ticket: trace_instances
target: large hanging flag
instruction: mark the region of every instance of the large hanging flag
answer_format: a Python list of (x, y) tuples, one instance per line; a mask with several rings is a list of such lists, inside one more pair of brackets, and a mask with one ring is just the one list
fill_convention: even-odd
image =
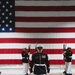
[(57, 0), (59, 1), (53, 0), (54, 1), (48, 0), (30, 0), (15, 0), (15, 3), (14, 0), (0, 0), (0, 64), (22, 64), (21, 59), (22, 59), (21, 54), (23, 48), (28, 48), (28, 45), (31, 45), (31, 54), (33, 54), (35, 50), (36, 43), (43, 46), (44, 50), (44, 53), (47, 53), (49, 57), (50, 63), (53, 64), (57, 65), (60, 64), (60, 65), (64, 64), (63, 55), (62, 56), (63, 50), (63, 44), (67, 44), (67, 47), (71, 47), (73, 52), (73, 64), (75, 64), (75, 30), (75, 1)]

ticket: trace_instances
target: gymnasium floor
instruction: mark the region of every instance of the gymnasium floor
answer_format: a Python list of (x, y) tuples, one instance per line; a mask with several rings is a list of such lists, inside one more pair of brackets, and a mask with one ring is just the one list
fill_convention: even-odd
[[(48, 74), (51, 75), (65, 75), (63, 73), (59, 73), (57, 74)], [(71, 74), (74, 75), (75, 75), (75, 74)]]
[[(55, 74), (47, 74), (50, 75), (65, 75), (62, 73), (57, 73), (59, 74), (53, 73)], [(0, 74), (1, 75), (23, 75), (21, 74)], [(75, 75), (75, 73), (71, 74), (74, 75)], [(31, 75), (33, 74), (28, 74)]]
[[(0, 65), (0, 67), (1, 75), (23, 75), (23, 65)], [(51, 65), (50, 68), (50, 73), (47, 75), (65, 75), (63, 73), (64, 69), (64, 65), (58, 65), (54, 66), (56, 65)], [(75, 65), (72, 65), (72, 70), (71, 68), (72, 74), (73, 75), (75, 75)], [(29, 75), (30, 75), (30, 74), (29, 73)]]

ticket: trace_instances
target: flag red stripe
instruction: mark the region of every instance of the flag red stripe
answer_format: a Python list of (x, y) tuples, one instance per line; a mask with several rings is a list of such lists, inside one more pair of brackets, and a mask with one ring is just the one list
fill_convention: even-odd
[[(22, 53), (22, 49), (0, 49), (0, 54), (21, 54)], [(63, 53), (63, 49), (44, 49), (43, 52), (47, 54), (62, 54)], [(32, 54), (35, 53), (35, 49), (31, 49), (30, 53)], [(75, 49), (72, 49), (73, 54), (75, 54)], [(28, 51), (28, 50), (27, 49), (27, 51)]]
[[(7, 60), (0, 60), (1, 61), (0, 64), (22, 64), (22, 61), (18, 59), (14, 60), (16, 59), (11, 60), (10, 58), (10, 60), (6, 59)], [(64, 64), (64, 61), (62, 60), (49, 60), (50, 64), (52, 65), (52, 64), (56, 65), (61, 64), (59, 65)], [(73, 62), (74, 64), (75, 62), (75, 61)]]
[(75, 6), (16, 6), (15, 10), (18, 11), (75, 11)]
[[(37, 43), (35, 42), (40, 43), (48, 43), (46, 44), (51, 43), (75, 43), (75, 38), (0, 38), (0, 43)], [(59, 40), (60, 40), (60, 41), (59, 42)]]
[[(18, 59), (14, 60), (16, 59), (10, 60), (6, 60), (8, 59), (4, 60), (0, 60), (1, 61), (0, 64), (22, 64), (22, 61)], [(64, 60), (49, 60), (50, 64), (53, 65), (60, 65), (58, 64), (63, 65), (65, 64)], [(73, 60), (72, 64), (75, 64), (75, 60)]]
[[(56, 65), (60, 65), (58, 64), (63, 65), (65, 64), (64, 60), (50, 60), (50, 64), (53, 65), (51, 64)], [(73, 59), (72, 64), (75, 64), (75, 60), (74, 61)]]
[(21, 54), (22, 53), (22, 49), (0, 49), (0, 54)]
[(0, 61), (0, 64), (22, 64), (22, 61), (18, 59), (12, 59), (14, 60), (8, 59), (4, 60), (6, 59), (2, 60), (0, 58), (1, 63)]
[(58, 33), (63, 32), (67, 32), (67, 33), (71, 32), (75, 32), (75, 27), (70, 27), (66, 28), (68, 27), (64, 28), (66, 27), (62, 28), (61, 27), (57, 28), (51, 28), (53, 27), (49, 28), (37, 28), (39, 27), (35, 28), (30, 27), (32, 28), (27, 27), (29, 28), (25, 28), (19, 27), (21, 28), (18, 27), (17, 26), (15, 31), (18, 32), (27, 32), (32, 33), (32, 32), (36, 33), (40, 32), (44, 33), (45, 32), (50, 33), (50, 32), (54, 33), (58, 32), (56, 33), (60, 32)]
[(15, 18), (16, 22), (75, 22), (75, 17), (17, 17)]

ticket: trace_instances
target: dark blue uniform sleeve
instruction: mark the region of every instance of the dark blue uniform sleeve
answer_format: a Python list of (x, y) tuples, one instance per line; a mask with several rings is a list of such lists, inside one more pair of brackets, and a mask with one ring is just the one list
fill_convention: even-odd
[(66, 54), (66, 60), (67, 62), (71, 62), (72, 60), (72, 51), (67, 51)]
[(21, 53), (22, 57), (26, 56), (24, 54), (24, 51), (22, 51), (22, 55)]
[(49, 73), (50, 72), (50, 68), (48, 67), (50, 67), (50, 63), (48, 59), (48, 55), (46, 55), (46, 60), (47, 72)]

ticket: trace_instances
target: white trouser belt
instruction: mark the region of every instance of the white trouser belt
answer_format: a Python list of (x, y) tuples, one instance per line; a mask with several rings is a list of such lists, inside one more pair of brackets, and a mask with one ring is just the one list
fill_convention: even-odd
[(44, 64), (35, 64), (35, 66), (47, 66)]
[(69, 58), (72, 58), (72, 56), (69, 56)]

